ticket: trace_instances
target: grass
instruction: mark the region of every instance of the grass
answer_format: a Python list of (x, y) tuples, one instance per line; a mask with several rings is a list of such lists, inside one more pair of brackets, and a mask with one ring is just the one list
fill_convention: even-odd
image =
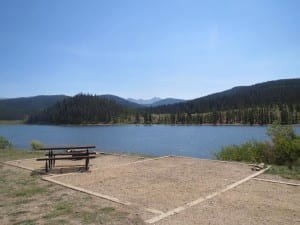
[(15, 225), (36, 225), (35, 221), (33, 220), (26, 220), (12, 224)]
[[(64, 224), (108, 224), (121, 225), (144, 224), (142, 220), (136, 215), (132, 215), (110, 205), (114, 204), (101, 199), (47, 182), (40, 179), (40, 175), (36, 175), (25, 170), (4, 165), (0, 163), (0, 224), (14, 225), (28, 225), (45, 224), (49, 225)], [(21, 159), (38, 157), (43, 156), (44, 152), (33, 151), (17, 150), (13, 149), (9, 150), (4, 150), (0, 149), (0, 162)]]
[(266, 173), (276, 175), (280, 175), (280, 176), (285, 178), (290, 179), (300, 180), (300, 166), (295, 166), (291, 169), (290, 170), (287, 166), (283, 166), (273, 165), (272, 166)]
[[(248, 163), (259, 163), (263, 161), (263, 157), (260, 157), (260, 153), (264, 151), (264, 144), (262, 143), (252, 141), (238, 146), (228, 146), (222, 149), (223, 150), (215, 154), (215, 155), (218, 160), (231, 161), (238, 161)], [(266, 172), (269, 174), (278, 175), (284, 178), (300, 180), (300, 158), (297, 163), (296, 161), (290, 170), (287, 165), (276, 165), (272, 164), (272, 167)]]
[[(257, 160), (257, 155), (256, 151), (257, 150), (253, 151), (254, 148), (251, 148), (250, 144), (246, 142), (246, 144), (239, 146), (229, 146), (225, 148), (220, 152), (215, 154), (215, 155), (218, 160), (231, 161), (238, 161), (248, 163), (258, 163), (262, 161)], [(272, 165), (272, 167), (266, 172), (269, 174), (278, 175), (284, 178), (300, 180), (300, 167), (298, 162), (292, 166), (292, 169), (288, 168), (288, 166), (284, 165)]]
[(9, 214), (10, 215), (15, 216), (28, 213), (30, 211), (24, 210), (22, 211), (16, 211)]
[(91, 212), (85, 211), (80, 213), (76, 216), (82, 219), (81, 220), (82, 224), (90, 224), (96, 221), (98, 216), (98, 212), (97, 211)]
[(44, 218), (49, 219), (56, 218), (60, 216), (71, 214), (73, 210), (73, 203), (68, 201), (61, 201), (57, 203), (56, 203), (53, 208), (51, 212), (44, 216)]
[[(82, 224), (108, 224), (112, 219), (113, 217), (115, 221), (116, 220), (121, 221), (127, 218), (128, 214), (128, 213), (116, 210), (115, 208), (111, 207), (105, 207), (103, 208), (99, 208), (92, 212), (87, 211), (79, 213), (77, 216), (82, 219), (81, 220)], [(133, 219), (132, 223), (135, 224), (143, 224), (140, 219), (137, 219), (136, 217), (135, 221), (140, 221), (137, 223), (135, 223)]]
[(116, 210), (112, 207), (104, 207), (106, 208), (102, 208), (101, 211), (105, 213), (110, 213)]
[(37, 151), (20, 150), (12, 149), (0, 149), (0, 162), (3, 162), (12, 160), (25, 159), (30, 158), (41, 157), (45, 154), (43, 152)]
[(214, 154), (217, 159), (221, 160), (234, 161), (238, 161), (259, 163), (263, 162), (267, 164), (273, 164), (273, 167), (268, 173), (279, 175), (286, 178), (299, 179), (300, 173), (300, 136), (297, 136), (293, 127), (291, 126), (283, 126), (278, 123), (275, 123), (267, 129), (267, 135), (270, 137), (271, 141), (260, 142), (256, 141), (249, 141), (243, 144), (239, 145), (234, 145), (223, 147), (221, 151)]
[(225, 147), (223, 147), (221, 151), (217, 153), (214, 154), (217, 159), (221, 160), (230, 161), (234, 161), (251, 162), (258, 163), (264, 161), (263, 153), (268, 147), (265, 143), (261, 143), (256, 141), (249, 141), (245, 143), (240, 145), (233, 145)]
[(14, 196), (19, 197), (31, 197), (37, 194), (47, 193), (45, 192), (47, 192), (47, 188), (45, 187), (41, 187), (34, 185), (35, 186), (30, 186), (30, 187), (19, 190), (15, 192), (14, 191)]

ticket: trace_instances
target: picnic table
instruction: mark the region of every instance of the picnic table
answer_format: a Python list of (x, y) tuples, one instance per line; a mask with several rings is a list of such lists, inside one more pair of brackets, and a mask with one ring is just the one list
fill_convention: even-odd
[(97, 146), (64, 146), (60, 147), (54, 146), (55, 147), (51, 147), (41, 148), (38, 150), (49, 151), (44, 155), (48, 157), (38, 158), (35, 160), (40, 161), (45, 161), (45, 171), (48, 172), (55, 166), (55, 161), (58, 160), (78, 160), (85, 159), (85, 170), (88, 171), (89, 167), (89, 162), (91, 158), (95, 158), (96, 156), (96, 152), (94, 151), (90, 151), (90, 149), (92, 149), (96, 147)]

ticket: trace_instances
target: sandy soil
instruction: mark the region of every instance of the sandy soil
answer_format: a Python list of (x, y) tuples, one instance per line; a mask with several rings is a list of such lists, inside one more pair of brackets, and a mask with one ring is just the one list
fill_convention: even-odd
[[(248, 165), (244, 164), (231, 163), (227, 163), (189, 158), (175, 157), (166, 158), (141, 162), (119, 167), (94, 171), (91, 173), (85, 173), (73, 175), (69, 175), (53, 178), (64, 183), (73, 185), (117, 198), (122, 201), (130, 202), (141, 207), (154, 209), (165, 212), (180, 206), (216, 191), (224, 188), (228, 185), (233, 183), (253, 173)], [(148, 217), (143, 219), (150, 219)]]
[(89, 224), (124, 225), (140, 225), (144, 224), (143, 220), (138, 216), (139, 210), (124, 206), (90, 195), (57, 185), (41, 180), (39, 176), (33, 175), (30, 171), (0, 164), (0, 225), (33, 224), (45, 224), (49, 225), (66, 224), (72, 225)]
[(270, 180), (285, 182), (290, 183), (300, 184), (300, 181), (299, 180), (287, 179), (282, 177), (278, 175), (267, 174), (263, 174), (257, 177), (258, 178)]
[[(205, 197), (217, 191), (254, 173), (247, 164), (205, 160), (183, 157), (172, 157), (148, 159), (134, 156), (103, 155), (96, 159), (92, 160), (91, 172), (85, 173), (62, 174), (51, 176), (51, 179), (91, 191), (117, 198), (122, 201), (132, 203), (131, 207), (119, 205), (120, 210), (125, 209), (143, 220), (147, 220), (200, 198)], [(189, 207), (175, 215), (169, 216), (154, 224), (161, 225), (191, 225), (206, 224), (217, 225), (221, 224), (228, 225), (252, 224), (291, 225), (300, 225), (300, 187), (266, 182), (252, 179), (232, 189), (194, 206)], [(30, 167), (35, 171), (43, 170), (43, 164), (34, 160), (10, 161), (14, 165)], [(294, 183), (299, 183), (299, 181), (287, 179), (268, 174), (262, 174), (257, 178), (276, 180)], [(60, 187), (60, 189), (74, 196), (79, 192)], [(110, 202), (93, 196), (93, 201)], [(57, 173), (61, 172), (62, 165), (57, 165)], [(92, 207), (88, 201), (83, 207)], [(65, 161), (71, 165), (79, 162)], [(118, 208), (116, 203), (110, 203), (113, 207)], [(135, 224), (142, 224), (141, 220)], [(6, 217), (1, 216), (5, 222)]]
[(274, 184), (255, 180), (251, 180), (235, 188), (201, 204), (190, 208), (176, 215), (164, 219), (154, 224), (157, 225), (194, 225), (203, 224), (218, 225), (222, 224), (227, 225), (251, 225), (255, 224), (278, 225), (293, 225), (300, 224), (300, 206), (299, 202), (300, 198), (300, 188), (281, 184)]

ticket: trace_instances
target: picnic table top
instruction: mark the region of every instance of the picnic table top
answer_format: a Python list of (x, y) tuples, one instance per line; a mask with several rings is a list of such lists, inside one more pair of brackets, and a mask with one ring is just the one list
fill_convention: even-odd
[[(56, 152), (52, 154), (55, 155), (85, 155), (88, 153), (85, 151), (80, 152), (82, 151), (73, 151), (71, 152)], [(89, 153), (88, 151), (89, 155), (96, 155), (97, 153), (93, 151), (89, 151)], [(49, 155), (47, 152), (45, 155)]]
[(54, 160), (66, 160), (81, 159), (89, 159), (96, 158), (96, 156), (92, 156), (88, 155), (90, 156), (81, 156), (63, 157), (58, 158), (56, 157), (48, 157), (38, 158), (35, 160), (39, 161)]
[(43, 148), (38, 149), (41, 150), (63, 150), (78, 149), (87, 149), (96, 148), (96, 146), (92, 145), (90, 146), (51, 146)]

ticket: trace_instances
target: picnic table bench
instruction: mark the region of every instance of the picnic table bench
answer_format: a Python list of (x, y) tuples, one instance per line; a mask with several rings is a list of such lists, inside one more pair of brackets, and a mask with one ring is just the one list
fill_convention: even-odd
[(45, 161), (45, 171), (48, 172), (55, 166), (55, 161), (58, 160), (80, 160), (85, 159), (85, 166), (86, 172), (89, 168), (89, 160), (96, 157), (96, 152), (89, 150), (95, 148), (95, 146), (64, 146), (62, 147), (52, 147), (42, 148), (39, 150), (47, 151), (49, 152), (44, 155), (48, 157), (38, 158), (35, 160), (40, 161)]

